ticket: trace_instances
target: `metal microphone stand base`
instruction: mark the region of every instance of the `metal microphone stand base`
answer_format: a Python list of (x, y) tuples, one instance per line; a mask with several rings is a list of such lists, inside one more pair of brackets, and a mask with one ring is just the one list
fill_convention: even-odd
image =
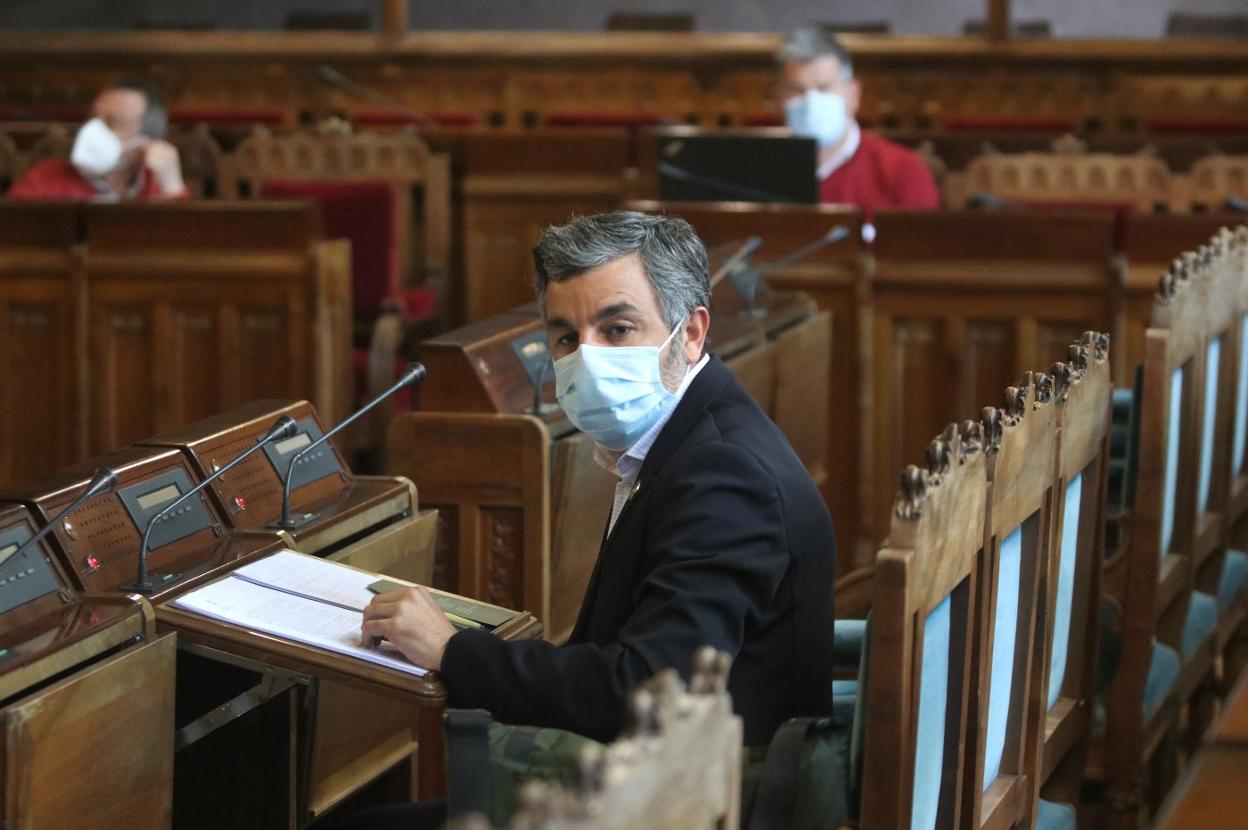
[(305, 513), (299, 516), (293, 516), (287, 521), (280, 520), (267, 524), (266, 528), (272, 530), (293, 530), (320, 518), (319, 513)]

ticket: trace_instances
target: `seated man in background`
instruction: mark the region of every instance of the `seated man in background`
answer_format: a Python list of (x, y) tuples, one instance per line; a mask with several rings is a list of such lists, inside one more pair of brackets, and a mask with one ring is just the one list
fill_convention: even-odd
[(596, 442), (596, 461), (618, 478), (609, 521), (576, 626), (566, 644), (504, 640), (482, 630), (454, 630), (426, 590), (416, 587), (380, 595), (364, 610), (364, 638), (386, 638), (415, 663), (440, 671), (453, 707), (488, 709), (499, 721), (566, 729), (604, 741), (614, 739), (624, 726), (626, 697), (639, 683), (668, 666), (689, 677), (694, 650), (707, 643), (734, 656), (728, 685), (749, 746), (765, 744), (786, 718), (830, 712), (835, 555), (832, 522), (820, 494), (785, 437), (718, 357), (705, 353), (710, 293), (706, 250), (687, 221), (672, 217), (617, 212), (582, 218), (545, 230), (534, 251), (537, 292), (545, 319), (560, 403), (571, 422)]
[(869, 213), (878, 208), (936, 209), (940, 203), (932, 174), (917, 153), (860, 128), (856, 120), (862, 86), (854, 78), (850, 54), (834, 39), (816, 27), (797, 29), (786, 38), (776, 55), (780, 68), (778, 96), (783, 105), (787, 125), (795, 134), (816, 139), (819, 143), (820, 200), (825, 203), (851, 204)]
[(16, 198), (118, 201), (125, 199), (180, 199), (189, 197), (176, 148), (164, 139), (167, 127), (167, 114), (162, 98), (154, 86), (142, 80), (126, 79), (110, 85), (100, 92), (92, 106), (92, 117), (78, 130), (69, 159), (48, 159), (32, 167), (12, 185), (7, 195)]

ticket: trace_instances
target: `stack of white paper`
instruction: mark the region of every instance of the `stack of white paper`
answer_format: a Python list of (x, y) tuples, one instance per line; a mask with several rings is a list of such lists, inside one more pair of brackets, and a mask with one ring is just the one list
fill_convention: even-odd
[(290, 551), (281, 551), (255, 563), (240, 568), (227, 577), (191, 592), (173, 601), (177, 607), (230, 623), (354, 657), (417, 675), (425, 674), (426, 670), (410, 662), (388, 643), (383, 642), (380, 648), (365, 647), (361, 642), (362, 610), (373, 596), (366, 587), (378, 577), (339, 564)]

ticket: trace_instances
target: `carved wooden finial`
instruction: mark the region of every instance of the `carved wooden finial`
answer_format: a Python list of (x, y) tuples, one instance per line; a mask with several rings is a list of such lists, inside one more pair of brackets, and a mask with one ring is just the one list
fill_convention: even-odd
[(914, 465), (908, 465), (901, 475), (898, 493), (895, 498), (894, 512), (899, 518), (912, 521), (920, 518), (927, 490), (927, 475), (926, 471)]
[(1033, 408), (1037, 408), (1052, 401), (1054, 394), (1054, 378), (1049, 374), (1038, 372), (1032, 375), (1032, 383), (1034, 391), (1034, 397)]
[(1083, 155), (1087, 153), (1088, 149), (1087, 143), (1071, 133), (1067, 133), (1054, 140), (1051, 145), (1053, 154), (1069, 156), (1074, 155)]
[(605, 788), (608, 758), (604, 745), (590, 743), (583, 746), (578, 750), (576, 760), (578, 784), (580, 793), (584, 796), (590, 796), (600, 793)]
[(1109, 358), (1110, 336), (1106, 332), (1088, 331), (1081, 336), (1080, 344), (1086, 348), (1091, 356), (1087, 366), (1093, 362), (1100, 363)]
[(964, 463), (968, 459), (976, 454), (984, 451), (984, 437), (983, 428), (980, 422), (968, 419), (963, 421), (959, 429), (959, 442), (960, 446), (959, 457), (960, 462)]
[(660, 728), (657, 704), (653, 695), (647, 687), (639, 687), (630, 694), (628, 700), (628, 734), (635, 736), (654, 736), (658, 734)]
[(1003, 437), (1004, 422), (1005, 418), (1002, 411), (994, 407), (985, 407), (981, 414), (981, 421), (983, 433), (983, 446), (985, 454), (990, 455), (995, 454), (999, 448)]
[(925, 451), (925, 457), (928, 474), (928, 485), (934, 486), (939, 485), (950, 469), (954, 448), (943, 434), (932, 440)]
[(1008, 426), (1016, 426), (1025, 416), (1030, 378), (1026, 376), (1017, 384), (1006, 388), (1004, 396), (1004, 407), (1002, 411), (1004, 423)]
[(1073, 371), (1069, 363), (1057, 362), (1050, 369), (1049, 374), (1052, 378), (1054, 399), (1059, 403), (1064, 403), (1068, 400), (1071, 388), (1075, 380)]
[(690, 694), (706, 695), (726, 692), (732, 660), (730, 654), (705, 644), (694, 655), (690, 686)]

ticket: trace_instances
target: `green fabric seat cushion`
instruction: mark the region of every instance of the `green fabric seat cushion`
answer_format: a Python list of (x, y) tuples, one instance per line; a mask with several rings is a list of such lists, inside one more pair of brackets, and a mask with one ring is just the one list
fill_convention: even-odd
[(1071, 805), (1039, 799), (1034, 826), (1036, 830), (1076, 830), (1076, 811)]
[(1217, 626), (1218, 602), (1211, 596), (1199, 591), (1194, 591), (1190, 600), (1181, 640), (1181, 652), (1184, 660), (1190, 659), (1213, 634)]
[(1248, 582), (1248, 554), (1237, 550), (1227, 549), (1217, 590), (1218, 607), (1221, 611), (1225, 611), (1239, 598)]

